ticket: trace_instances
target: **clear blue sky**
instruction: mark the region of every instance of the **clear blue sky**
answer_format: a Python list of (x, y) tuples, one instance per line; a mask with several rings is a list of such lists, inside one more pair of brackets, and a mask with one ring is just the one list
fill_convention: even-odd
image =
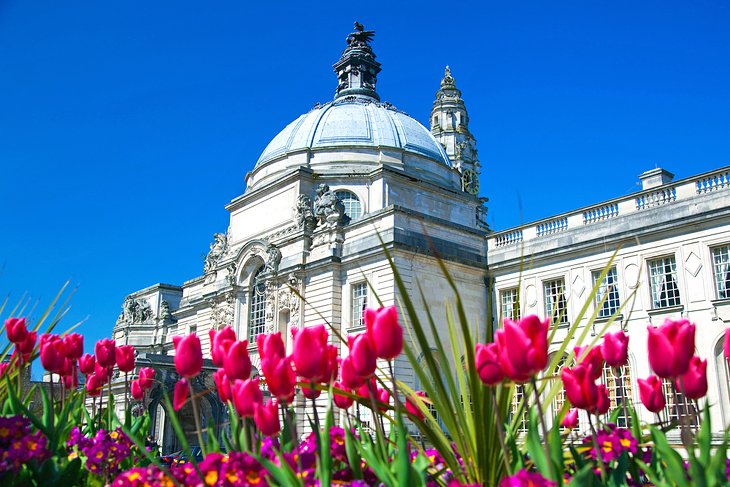
[(14, 303), (26, 292), (45, 306), (68, 278), (78, 289), (65, 325), (86, 319), (81, 328), (89, 342), (110, 333), (125, 294), (158, 282), (178, 284), (200, 274), (212, 234), (227, 230), (226, 203), (244, 191), (244, 178), (269, 140), (299, 114), (332, 97), (337, 82), (330, 66), (338, 59), (355, 19), (377, 32), (374, 47), (383, 68), (377, 87), (381, 97), (425, 123), (445, 64), (449, 64), (466, 101), (483, 165), (482, 195), (489, 197), (489, 223), (497, 230), (631, 192), (640, 172), (660, 165), (683, 177), (730, 164), (730, 3), (722, 1), (522, 2), (318, 2), (169, 1), (77, 2), (0, 0), (0, 288)]

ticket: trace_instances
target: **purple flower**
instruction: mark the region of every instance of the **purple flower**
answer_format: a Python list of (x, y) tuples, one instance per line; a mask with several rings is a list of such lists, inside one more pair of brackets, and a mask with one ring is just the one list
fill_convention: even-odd
[(529, 472), (524, 469), (522, 469), (515, 475), (503, 478), (500, 484), (500, 487), (551, 487), (556, 485), (556, 483), (545, 478), (540, 474), (536, 472)]

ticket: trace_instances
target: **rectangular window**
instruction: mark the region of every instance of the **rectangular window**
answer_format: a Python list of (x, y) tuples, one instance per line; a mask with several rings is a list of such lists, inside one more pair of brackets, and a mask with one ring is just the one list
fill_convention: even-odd
[(730, 245), (723, 246), (712, 249), (713, 263), (713, 272), (717, 299), (726, 299), (730, 298)]
[[(610, 317), (616, 313), (620, 307), (620, 302), (618, 289), (617, 270), (613, 266), (607, 273), (603, 280), (598, 287), (595, 297), (595, 305), (600, 307), (598, 314), (600, 318)], [(594, 288), (603, 270), (592, 272)]]
[(553, 323), (568, 323), (567, 310), (567, 305), (565, 295), (565, 283), (563, 278), (543, 282), (545, 308), (546, 316), (550, 316)]
[(359, 283), (353, 284), (351, 290), (351, 327), (355, 328), (364, 326), (364, 311), (367, 306), (367, 283), (363, 282)]
[(502, 319), (518, 320), (521, 318), (518, 288), (512, 288), (501, 291), (501, 315)]
[(511, 421), (514, 422), (517, 417), (517, 429), (518, 433), (523, 433), (527, 431), (528, 421), (528, 409), (527, 404), (528, 402), (525, 396), (526, 392), (525, 386), (522, 384), (515, 384), (515, 389), (512, 398), (510, 412)]
[(674, 256), (670, 256), (648, 261), (651, 298), (652, 308), (656, 309), (680, 305), (681, 304), (679, 290), (677, 283), (676, 261)]

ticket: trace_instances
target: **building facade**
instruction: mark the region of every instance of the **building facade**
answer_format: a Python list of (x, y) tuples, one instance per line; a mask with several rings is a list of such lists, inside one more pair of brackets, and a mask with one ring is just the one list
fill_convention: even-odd
[[(383, 247), (387, 248), (413, 296), (417, 282), (425, 289), (437, 322), (446, 320), (443, 301), (451, 292), (434, 256), (442, 257), (466, 301), (468, 314), (481, 322), (486, 322), (486, 249), (483, 200), (478, 199), (478, 163), (475, 142), (467, 127), (468, 119), (463, 100), (448, 69), (435, 98), (431, 117), (433, 132), (391, 104), (382, 102), (375, 88), (380, 67), (370, 44), (374, 34), (358, 24), (334, 68), (338, 82), (334, 100), (319, 104), (293, 121), (271, 140), (246, 178), (246, 190), (225, 207), (230, 213), (230, 226), (214, 236), (200, 276), (178, 286), (160, 284), (132, 293), (125, 300), (113, 334), (118, 343), (131, 343), (139, 352), (139, 364), (158, 368), (162, 383), (153, 391), (150, 406), (156, 435), (166, 451), (177, 448), (166, 419), (161, 394), (171, 390), (177, 378), (172, 366), (172, 336), (197, 333), (209, 358), (209, 330), (231, 325), (240, 339), (249, 339), (254, 367), (258, 366), (254, 340), (258, 334), (280, 331), (290, 347), (291, 328), (328, 323), (342, 336), (363, 331), (363, 308), (397, 303), (398, 293)], [(213, 393), (204, 395), (202, 423), (225, 424), (225, 412)], [(405, 357), (396, 361), (397, 376), (413, 385), (413, 372)], [(212, 389), (211, 368), (207, 368), (194, 386), (202, 392)], [(180, 416), (187, 425), (191, 412), (184, 409)], [(347, 346), (340, 343), (342, 356), (347, 354)]]

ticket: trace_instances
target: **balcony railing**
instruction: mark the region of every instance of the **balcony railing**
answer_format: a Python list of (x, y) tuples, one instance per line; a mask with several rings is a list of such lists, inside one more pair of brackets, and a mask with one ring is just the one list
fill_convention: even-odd
[(587, 207), (571, 212), (491, 234), (488, 238), (488, 245), (492, 248), (507, 247), (523, 241), (548, 237), (575, 228), (583, 227), (617, 217), (675, 203), (675, 202), (719, 191), (730, 189), (730, 167), (725, 167), (714, 171), (673, 182)]

